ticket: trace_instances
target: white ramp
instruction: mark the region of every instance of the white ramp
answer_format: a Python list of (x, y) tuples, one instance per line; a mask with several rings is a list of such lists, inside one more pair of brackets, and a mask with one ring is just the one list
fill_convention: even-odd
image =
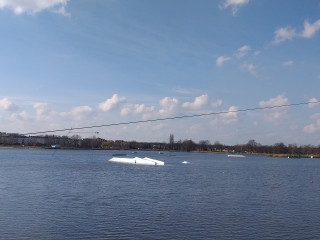
[(164, 163), (165, 162), (157, 160), (145, 157), (144, 160), (151, 161), (149, 162), (154, 162), (154, 165), (162, 165), (163, 167)]
[(157, 160), (149, 158), (141, 158), (137, 157), (133, 158), (124, 158), (114, 157), (109, 160), (111, 162), (123, 163), (128, 164), (146, 165), (158, 165), (163, 166), (165, 162)]

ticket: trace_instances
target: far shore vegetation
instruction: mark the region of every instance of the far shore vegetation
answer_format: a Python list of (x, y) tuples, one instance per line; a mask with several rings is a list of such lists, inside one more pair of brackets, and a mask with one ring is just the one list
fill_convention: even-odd
[(67, 136), (48, 135), (38, 136), (26, 136), (14, 133), (6, 133), (0, 132), (0, 148), (47, 148), (76, 149), (116, 150), (130, 150), (135, 151), (140, 150), (163, 151), (199, 152), (204, 152), (244, 154), (260, 154), (277, 157), (289, 157), (294, 158), (298, 157), (305, 158), (320, 158), (320, 146), (291, 144), (287, 145), (281, 142), (270, 145), (263, 145), (252, 139), (247, 142), (248, 143), (233, 145), (226, 145), (217, 141), (212, 144), (207, 140), (202, 140), (198, 142), (195, 142), (191, 140), (184, 140), (174, 141), (174, 135), (170, 134), (168, 142), (144, 142), (117, 140), (107, 140), (99, 137), (83, 138), (79, 135)]

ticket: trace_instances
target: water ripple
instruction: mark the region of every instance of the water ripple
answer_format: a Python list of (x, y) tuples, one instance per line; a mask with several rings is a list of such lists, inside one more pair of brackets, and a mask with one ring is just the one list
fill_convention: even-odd
[[(320, 239), (319, 193), (320, 187), (320, 164), (318, 160), (288, 159), (253, 157), (230, 159), (220, 154), (178, 153), (174, 156), (161, 155), (161, 160), (167, 162), (163, 168), (114, 164), (108, 162), (108, 152), (100, 151), (61, 151), (56, 158), (49, 151), (41, 150), (1, 150), (0, 155), (0, 239), (158, 239), (315, 239)], [(154, 153), (143, 152), (144, 157), (158, 158)], [(188, 165), (181, 164), (181, 159), (188, 161)]]

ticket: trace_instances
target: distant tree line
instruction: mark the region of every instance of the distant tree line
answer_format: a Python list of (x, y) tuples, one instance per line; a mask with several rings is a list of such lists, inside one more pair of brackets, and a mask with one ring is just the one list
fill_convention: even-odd
[(235, 152), (252, 153), (260, 153), (274, 155), (280, 154), (285, 155), (287, 155), (291, 157), (314, 156), (320, 156), (320, 145), (316, 146), (310, 145), (304, 145), (290, 144), (286, 145), (282, 142), (276, 143), (272, 145), (263, 145), (258, 143), (254, 140), (250, 140), (245, 144), (240, 145), (235, 145), (234, 148)]
[(287, 155), (293, 157), (309, 156), (320, 157), (320, 146), (291, 144), (287, 145), (281, 142), (270, 145), (263, 145), (252, 139), (245, 144), (229, 145), (225, 145), (217, 141), (215, 143), (211, 144), (209, 140), (202, 140), (198, 142), (194, 142), (193, 140), (184, 140), (174, 141), (174, 137), (173, 134), (170, 135), (168, 143), (164, 142), (142, 142), (118, 140), (108, 140), (101, 138), (94, 137), (88, 138), (83, 138), (79, 135), (67, 136), (46, 135), (40, 136), (26, 136), (14, 133), (13, 134), (0, 132), (0, 146), (11, 146), (44, 147), (49, 148), (53, 146), (58, 146), (62, 148), (96, 149), (115, 150), (144, 150), (167, 151), (177, 151), (190, 152), (194, 151), (205, 152), (218, 152), (237, 153), (258, 154), (281, 155)]

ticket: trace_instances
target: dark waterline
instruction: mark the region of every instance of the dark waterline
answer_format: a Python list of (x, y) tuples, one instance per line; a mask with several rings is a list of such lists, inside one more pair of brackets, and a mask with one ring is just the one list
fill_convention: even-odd
[[(133, 156), (150, 157), (164, 161), (166, 166), (143, 166), (112, 163), (107, 161), (115, 153), (124, 153), (119, 151), (25, 150), (20, 149), (0, 149), (0, 239), (289, 239), (320, 239), (320, 201), (320, 161), (316, 159), (297, 159), (275, 158), (260, 156), (247, 156), (243, 158), (229, 158), (223, 154), (187, 153), (174, 153), (138, 152)], [(191, 164), (180, 164), (186, 160)], [(132, 152), (125, 152), (129, 157)]]

